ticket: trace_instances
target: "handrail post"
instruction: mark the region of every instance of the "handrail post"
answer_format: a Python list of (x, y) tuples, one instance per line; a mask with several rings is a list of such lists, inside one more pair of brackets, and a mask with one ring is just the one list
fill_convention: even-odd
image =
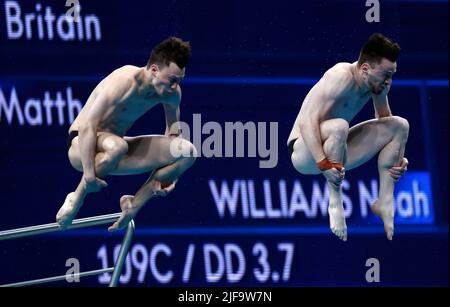
[(135, 229), (135, 225), (134, 220), (131, 220), (128, 225), (127, 228), (126, 233), (122, 242), (122, 244), (120, 248), (119, 254), (115, 264), (113, 273), (108, 287), (116, 287), (120, 277), (126, 258), (133, 235)]

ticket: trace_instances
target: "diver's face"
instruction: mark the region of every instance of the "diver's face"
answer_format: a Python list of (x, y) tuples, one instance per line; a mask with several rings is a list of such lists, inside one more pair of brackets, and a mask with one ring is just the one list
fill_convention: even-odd
[(375, 63), (371, 65), (368, 63), (364, 63), (362, 67), (363, 69), (363, 79), (366, 85), (373, 94), (378, 95), (382, 93), (385, 89), (390, 87), (392, 83), (392, 78), (398, 68), (396, 62), (392, 62), (384, 58), (379, 64)]
[(181, 69), (176, 63), (170, 62), (169, 66), (162, 66), (158, 67), (157, 65), (152, 65), (151, 69), (153, 77), (153, 81), (152, 83), (155, 88), (156, 92), (160, 95), (173, 93), (178, 87), (185, 75), (185, 68)]

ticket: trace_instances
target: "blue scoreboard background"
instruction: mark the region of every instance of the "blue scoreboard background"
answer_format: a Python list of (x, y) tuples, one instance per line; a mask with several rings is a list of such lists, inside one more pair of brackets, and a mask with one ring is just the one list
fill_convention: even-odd
[[(153, 47), (168, 36), (176, 35), (192, 43), (193, 53), (182, 86), (181, 120), (202, 133), (196, 144), (200, 149), (208, 137), (208, 123), (217, 121), (221, 126), (254, 123), (258, 133), (274, 133), (266, 141), (266, 151), (240, 157), (226, 157), (225, 151), (214, 157), (201, 156), (168, 197), (151, 200), (135, 219), (137, 230), (119, 284), (125, 286), (410, 286), (448, 286), (448, 1), (380, 1), (380, 22), (367, 22), (365, 1), (179, 1), (82, 1), (78, 23), (67, 22), (65, 0), (0, 0), (0, 230), (16, 228), (53, 222), (66, 194), (74, 190), (82, 175), (69, 165), (66, 149), (68, 128), (97, 83), (114, 69), (127, 64), (144, 66)], [(362, 44), (373, 32), (380, 32), (398, 41), (402, 47), (398, 68), (389, 97), (392, 113), (408, 119), (411, 127), (406, 152), (410, 163), (408, 172), (395, 187), (396, 228), (393, 242), (386, 241), (382, 225), (371, 213), (369, 207), (378, 192), (376, 159), (346, 174), (343, 189), (349, 236), (348, 242), (341, 242), (329, 231), (327, 211), (328, 190), (322, 176), (301, 176), (292, 168), (286, 145), (287, 138), (305, 95), (326, 70), (336, 63), (356, 61)], [(0, 242), (0, 284), (63, 274), (67, 258), (78, 258), (83, 271), (111, 266), (124, 233), (108, 233), (105, 228), (83, 229)], [(149, 175), (107, 177), (109, 187), (94, 195), (89, 195), (78, 218), (118, 212), (120, 195), (135, 193)], [(164, 133), (165, 123), (162, 108), (155, 108), (133, 125), (130, 135)], [(106, 286), (110, 273), (82, 279), (80, 284), (54, 283), (59, 286)], [(380, 283), (367, 283), (367, 262), (372, 257), (380, 262)], [(373, 108), (369, 102), (351, 124), (373, 118)], [(221, 136), (224, 144), (227, 137), (224, 129)]]

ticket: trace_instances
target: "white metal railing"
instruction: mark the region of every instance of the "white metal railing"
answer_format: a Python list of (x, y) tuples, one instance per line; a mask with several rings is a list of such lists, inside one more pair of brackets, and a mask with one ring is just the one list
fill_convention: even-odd
[[(71, 278), (96, 275), (108, 272), (113, 272), (109, 285), (109, 287), (116, 287), (123, 267), (135, 229), (135, 225), (133, 220), (131, 220), (128, 225), (122, 243), (117, 260), (114, 267), (103, 269), (79, 273), (70, 275)], [(51, 232), (62, 231), (57, 223), (46, 224), (3, 231), (0, 231), (0, 241), (26, 237)], [(114, 213), (116, 214), (111, 214), (85, 218), (74, 220), (70, 226), (65, 230), (90, 227), (115, 222), (120, 217), (121, 213)], [(64, 280), (67, 275), (61, 275), (52, 277), (1, 285), (0, 287), (13, 287), (26, 286)]]

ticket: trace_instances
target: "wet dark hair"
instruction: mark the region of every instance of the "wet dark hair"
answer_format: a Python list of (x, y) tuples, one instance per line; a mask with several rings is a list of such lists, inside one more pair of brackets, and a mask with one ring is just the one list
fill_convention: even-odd
[(377, 63), (377, 64), (381, 63), (382, 59), (385, 58), (392, 62), (396, 62), (401, 49), (400, 48), (399, 44), (395, 43), (390, 39), (379, 33), (375, 33), (369, 37), (368, 41), (362, 47), (358, 61), (358, 67), (360, 67), (363, 63), (367, 62), (370, 64)]
[(147, 69), (153, 64), (160, 66), (166, 66), (170, 65), (170, 62), (174, 62), (182, 69), (186, 66), (191, 55), (191, 47), (189, 42), (186, 42), (176, 37), (170, 37), (163, 41), (154, 48), (151, 53), (147, 65)]

